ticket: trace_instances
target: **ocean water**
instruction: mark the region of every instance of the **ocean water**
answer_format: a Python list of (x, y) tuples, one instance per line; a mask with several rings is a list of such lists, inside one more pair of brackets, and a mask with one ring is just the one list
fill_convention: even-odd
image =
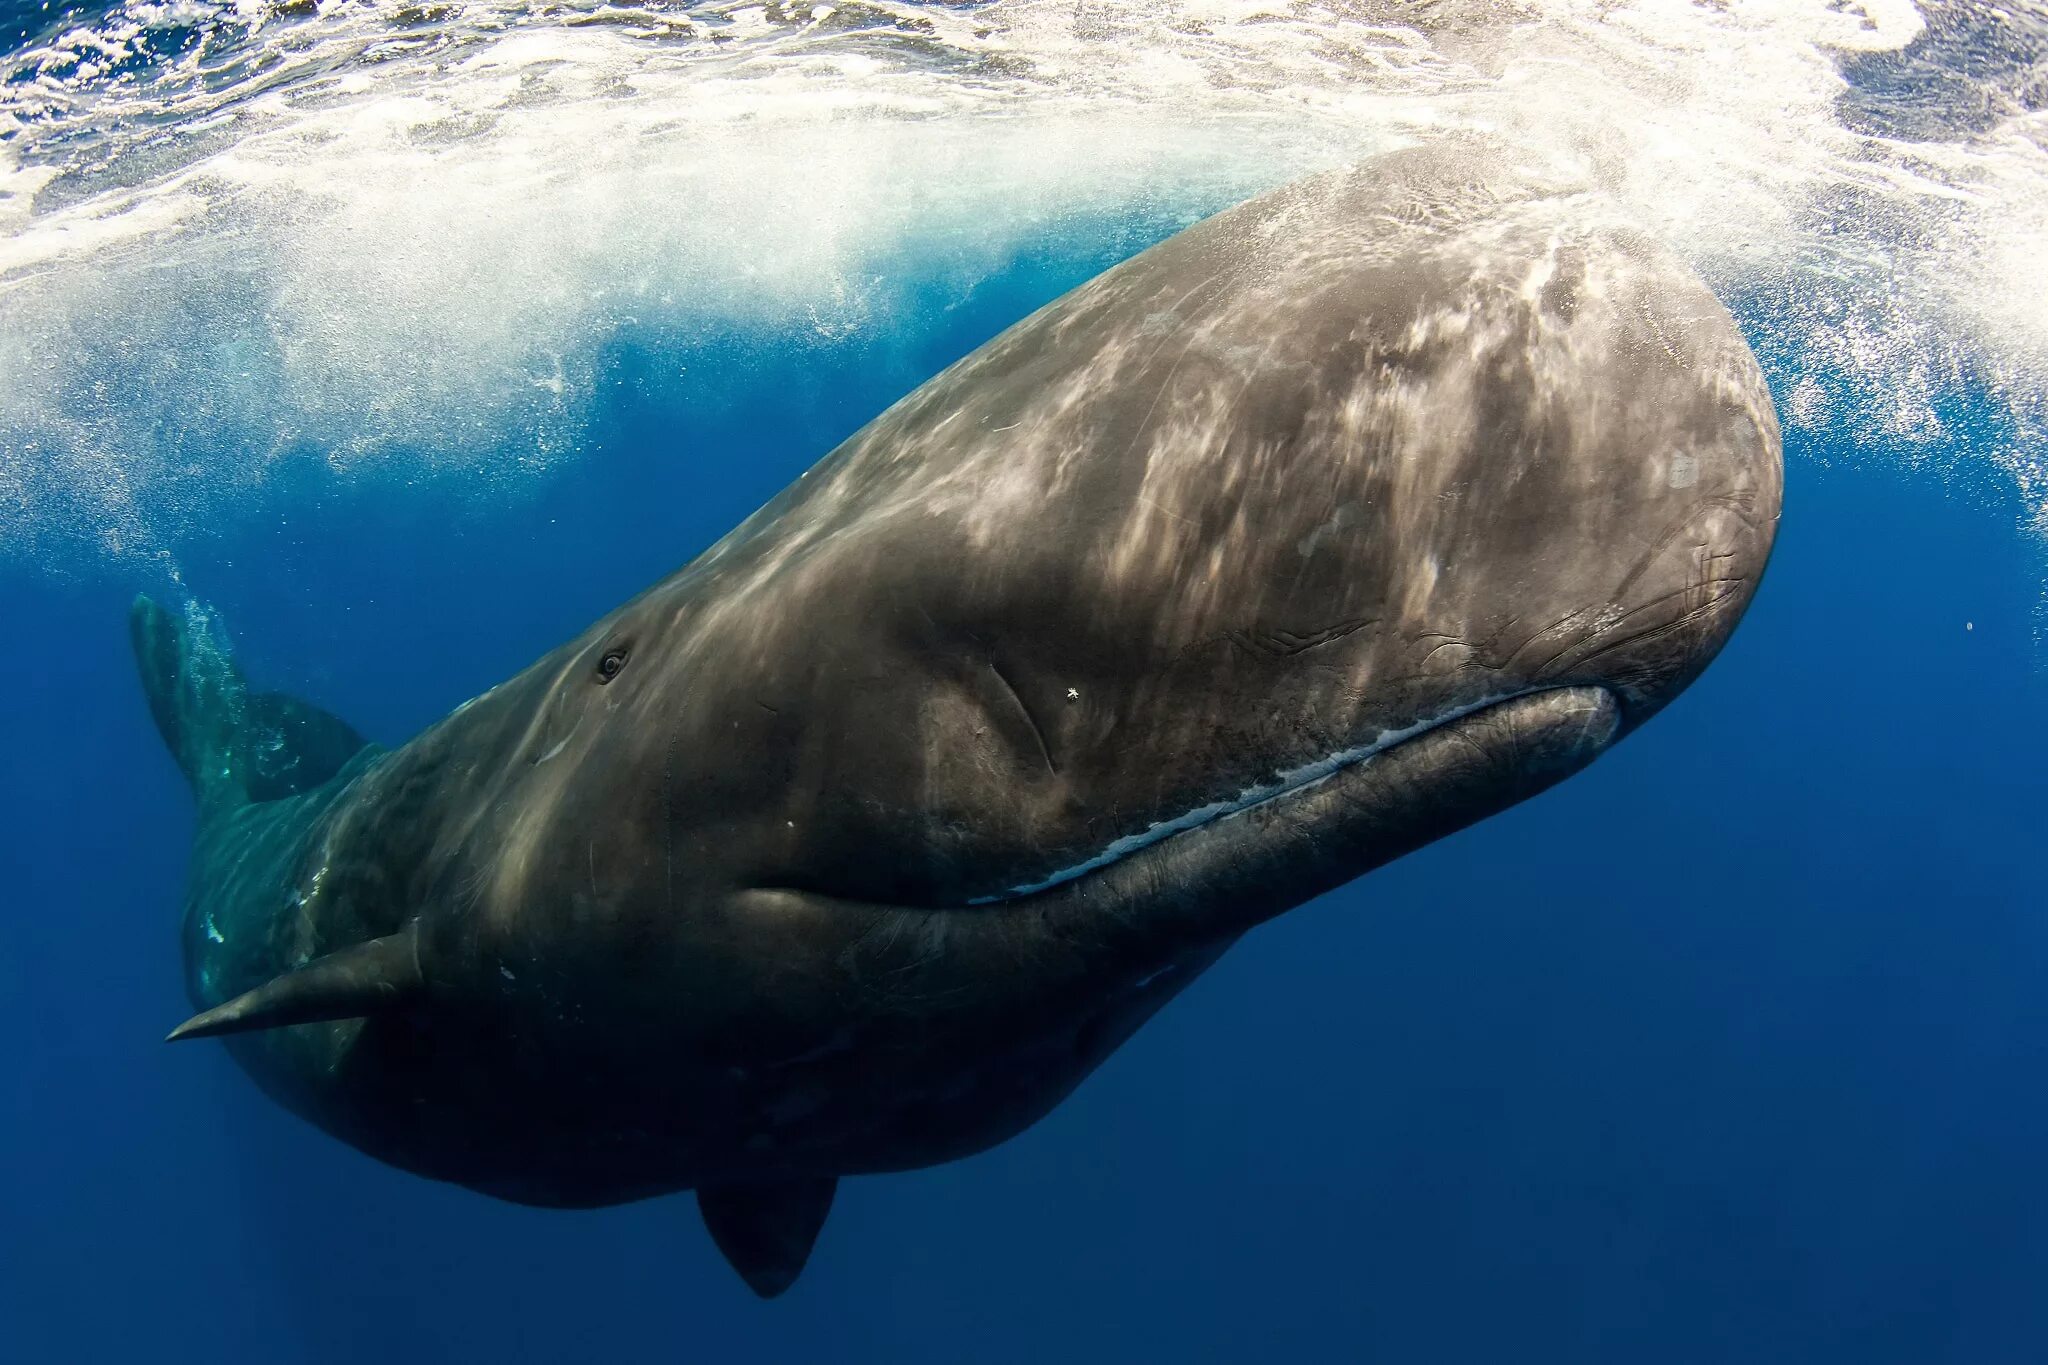
[[(2034, 5), (1533, 0), (1512, 4), (1088, 0), (809, 5), (163, 2), (0, 11), (0, 1164), (0, 1359), (31, 1361), (1113, 1360), (2028, 1363), (2048, 1357), (2048, 836), (2048, 17)], [(175, 920), (193, 816), (133, 680), (123, 613), (134, 591), (198, 593), (223, 610), (250, 672), (396, 742), (682, 563), (899, 395), (1039, 304), (1202, 215), (1300, 172), (1470, 130), (1589, 175), (1714, 283), (1762, 358), (1786, 426), (1786, 511), (1768, 580), (1719, 663), (1650, 727), (1561, 787), (1255, 932), (1035, 1129), (967, 1163), (847, 1182), (804, 1279), (782, 1300), (758, 1303), (720, 1262), (686, 1196), (589, 1214), (522, 1210), (382, 1168), (271, 1106), (216, 1046), (158, 1041), (184, 1015)]]

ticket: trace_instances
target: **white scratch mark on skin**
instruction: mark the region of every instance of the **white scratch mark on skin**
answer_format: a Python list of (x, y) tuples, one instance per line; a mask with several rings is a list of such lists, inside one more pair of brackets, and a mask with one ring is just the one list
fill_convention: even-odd
[(1138, 494), (1136, 500), (1142, 503), (1163, 515), (1192, 527), (1198, 525), (1193, 520), (1171, 510), (1164, 506), (1148, 495)]

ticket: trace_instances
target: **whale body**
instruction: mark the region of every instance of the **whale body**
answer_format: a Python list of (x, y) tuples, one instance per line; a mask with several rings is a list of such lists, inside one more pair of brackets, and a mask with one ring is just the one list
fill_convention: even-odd
[(1580, 191), (1474, 151), (1408, 151), (1278, 190), (1191, 227), (1038, 311), (905, 397), (693, 562), (399, 748), (381, 748), (307, 701), (252, 689), (207, 609), (137, 600), (131, 629), (150, 705), (200, 804), (182, 936), (195, 1015), (173, 1037), (220, 1036), (269, 1095), (339, 1138), (398, 1167), (534, 1206), (589, 1207), (694, 1189), (713, 1238), (757, 1293), (780, 1293), (803, 1267), (841, 1176), (920, 1167), (981, 1151), (1032, 1124), (1241, 935), (1258, 923), (1568, 777), (1670, 702), (1722, 648), (1762, 576), (1780, 511), (1781, 439), (1763, 376), (1729, 315), (1687, 267)]

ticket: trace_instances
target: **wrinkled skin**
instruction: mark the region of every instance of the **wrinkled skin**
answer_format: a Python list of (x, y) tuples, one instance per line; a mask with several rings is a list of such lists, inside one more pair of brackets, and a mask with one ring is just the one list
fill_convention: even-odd
[(1149, 1015), (1255, 924), (1574, 772), (1684, 689), (1727, 639), (1765, 567), (1782, 491), (1779, 434), (1762, 377), (1727, 313), (1682, 265), (1602, 215), (1599, 199), (1499, 169), (1482, 153), (1407, 153), (1279, 191), (1198, 225), (1042, 309), (897, 404), (688, 567), (398, 750), (361, 752), (330, 781), (277, 801), (217, 805), (203, 825), (186, 928), (195, 1002), (207, 1008), (324, 954), (404, 931), (419, 980), (367, 1015), (237, 1035), (235, 1054), (278, 1098), (362, 1148), (398, 1165), (528, 1203), (590, 1206), (694, 1187), (917, 1167), (987, 1148), (1042, 1116)]

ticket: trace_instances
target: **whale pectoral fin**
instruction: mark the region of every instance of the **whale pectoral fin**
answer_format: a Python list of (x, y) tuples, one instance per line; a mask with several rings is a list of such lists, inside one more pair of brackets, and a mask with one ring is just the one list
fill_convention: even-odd
[(790, 1287), (804, 1268), (833, 1201), (837, 1183), (836, 1177), (810, 1177), (702, 1187), (696, 1193), (704, 1224), (723, 1255), (757, 1295), (773, 1299)]
[(415, 926), (409, 925), (402, 931), (328, 954), (186, 1021), (167, 1036), (172, 1041), (295, 1024), (370, 1016), (418, 998), (422, 981), (417, 959)]

